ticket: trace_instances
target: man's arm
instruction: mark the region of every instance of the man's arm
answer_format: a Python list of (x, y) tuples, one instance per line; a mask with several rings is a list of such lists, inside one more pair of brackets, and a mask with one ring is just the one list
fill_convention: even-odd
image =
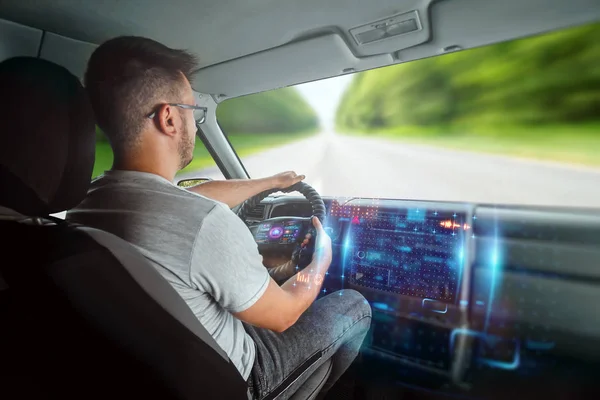
[(331, 240), (323, 229), (319, 220), (315, 217), (312, 222), (317, 231), (315, 250), (312, 262), (303, 270), (294, 275), (280, 287), (271, 278), (265, 293), (251, 306), (246, 310), (233, 314), (238, 318), (253, 325), (278, 332), (282, 332), (291, 327), (313, 302), (319, 293), (326, 273), (329, 268), (332, 259)]
[(186, 189), (212, 199), (226, 204), (231, 208), (235, 207), (251, 197), (266, 190), (278, 188), (286, 188), (304, 179), (305, 175), (298, 175), (292, 171), (288, 171), (270, 177), (257, 179), (236, 179), (211, 181)]

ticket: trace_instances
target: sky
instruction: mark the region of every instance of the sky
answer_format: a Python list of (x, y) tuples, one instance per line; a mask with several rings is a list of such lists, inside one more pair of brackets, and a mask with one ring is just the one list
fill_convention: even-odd
[(343, 93), (352, 79), (353, 75), (345, 75), (299, 85), (295, 86), (299, 91), (318, 114), (322, 127), (327, 131), (332, 131), (334, 126), (335, 117), (335, 113), (340, 100)]

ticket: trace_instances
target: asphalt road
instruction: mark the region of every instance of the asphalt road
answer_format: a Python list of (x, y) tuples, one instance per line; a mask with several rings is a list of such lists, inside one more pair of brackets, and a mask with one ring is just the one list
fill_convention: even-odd
[[(466, 152), (410, 144), (382, 139), (343, 136), (325, 133), (318, 136), (269, 150), (243, 159), (244, 164), (251, 177), (262, 177), (286, 170), (294, 170), (307, 176), (306, 181), (323, 195), (457, 201), (480, 203), (591, 207), (600, 209), (600, 169), (589, 168), (486, 154)], [(220, 172), (214, 167), (180, 177), (203, 176), (222, 179)]]

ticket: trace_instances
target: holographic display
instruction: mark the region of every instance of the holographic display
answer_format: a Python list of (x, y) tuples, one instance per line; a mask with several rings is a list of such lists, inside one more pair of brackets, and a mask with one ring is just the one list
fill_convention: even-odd
[(412, 208), (390, 210), (372, 209), (351, 217), (351, 223), (346, 241), (347, 245), (345, 272), (350, 284), (382, 290), (408, 296), (434, 300), (453, 304), (456, 300), (463, 260), (465, 232), (471, 228), (466, 222), (466, 213), (461, 213)]

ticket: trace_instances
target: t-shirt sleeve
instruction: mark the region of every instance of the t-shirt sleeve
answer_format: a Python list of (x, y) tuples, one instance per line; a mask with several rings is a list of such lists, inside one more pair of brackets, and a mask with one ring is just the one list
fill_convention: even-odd
[(251, 233), (248, 228), (226, 205), (219, 203), (208, 213), (201, 226), (194, 244), (190, 268), (190, 279), (199, 289), (207, 292), (223, 307), (233, 313), (244, 311), (253, 305), (266, 291), (270, 278), (267, 270), (262, 263), (262, 257), (258, 252), (257, 246)]

